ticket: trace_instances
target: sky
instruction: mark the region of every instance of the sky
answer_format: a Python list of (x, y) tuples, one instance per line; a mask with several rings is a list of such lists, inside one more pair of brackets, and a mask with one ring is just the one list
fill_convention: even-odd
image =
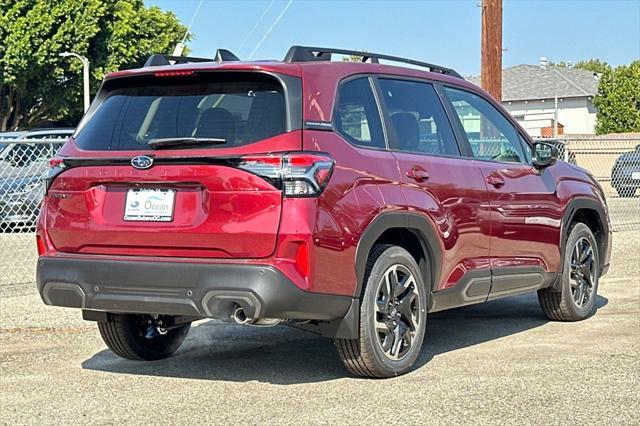
[[(481, 0), (420, 0), (410, 1), (292, 0), (204, 0), (191, 28), (194, 38), (188, 45), (192, 56), (212, 57), (217, 48), (227, 48), (243, 59), (248, 59), (253, 51), (253, 59), (282, 59), (290, 46), (294, 44), (362, 50), (411, 58), (450, 67), (467, 76), (480, 74), (480, 46)], [(640, 59), (640, 0), (503, 0), (503, 67), (525, 64), (538, 64), (543, 56), (555, 62), (598, 58), (616, 66)], [(185, 25), (189, 25), (201, 0), (145, 0), (146, 5), (155, 6), (174, 12)]]

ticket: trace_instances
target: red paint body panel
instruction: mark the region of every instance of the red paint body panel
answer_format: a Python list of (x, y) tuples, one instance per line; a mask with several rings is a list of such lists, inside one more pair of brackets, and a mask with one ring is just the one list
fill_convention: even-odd
[[(142, 154), (161, 159), (225, 158), (253, 154), (306, 150), (327, 152), (336, 160), (331, 177), (323, 192), (316, 198), (288, 198), (263, 178), (237, 168), (218, 165), (157, 165), (147, 170), (137, 170), (127, 165), (79, 167), (64, 171), (54, 180), (39, 216), (37, 234), (42, 240), (46, 256), (127, 259), (133, 256), (138, 260), (272, 265), (281, 271), (298, 287), (307, 291), (352, 296), (358, 287), (355, 261), (359, 243), (376, 218), (387, 212), (410, 212), (420, 215), (432, 226), (442, 258), (434, 291), (452, 288), (470, 271), (490, 272), (492, 268), (539, 266), (552, 273), (559, 269), (563, 218), (569, 201), (577, 195), (604, 204), (602, 194), (588, 174), (561, 162), (538, 173), (532, 166), (365, 149), (350, 144), (333, 131), (298, 130), (239, 147), (200, 149), (172, 149), (136, 151), (84, 151), (69, 140), (58, 155), (68, 158), (128, 159)], [(295, 64), (230, 62), (221, 64), (203, 63), (122, 71), (108, 75), (109, 79), (166, 70), (223, 71), (263, 71), (290, 75), (302, 78), (302, 121), (331, 121), (338, 82), (354, 74), (382, 74), (420, 78), (461, 87), (484, 95), (483, 91), (463, 80), (429, 72), (385, 65), (344, 62)], [(140, 187), (176, 189), (174, 220), (168, 223), (147, 223), (123, 221), (126, 189)], [(308, 274), (302, 273), (296, 259), (302, 244), (308, 248)], [(408, 178), (405, 172), (417, 166), (430, 175), (423, 183)], [(493, 174), (504, 180), (504, 185), (497, 188), (485, 182)], [(504, 111), (494, 100), (491, 104)]]
[[(482, 178), (481, 171), (476, 162), (458, 158), (437, 157), (398, 152), (393, 152), (399, 163), (403, 184), (403, 191), (407, 200), (409, 211), (417, 212), (429, 218), (441, 242), (443, 257), (439, 283), (435, 283), (434, 291), (454, 286), (461, 277), (460, 271), (483, 269), (489, 271), (490, 221), (488, 210), (487, 190)], [(428, 179), (420, 182), (407, 177), (407, 172), (419, 168), (428, 174)]]
[[(60, 251), (93, 254), (117, 254), (183, 257), (267, 257), (274, 251), (281, 211), (281, 193), (259, 177), (235, 168), (208, 165), (190, 166), (166, 166), (162, 165), (146, 170), (137, 170), (129, 166), (89, 167), (74, 168), (64, 173), (54, 181), (46, 204), (49, 235), (55, 247)], [(172, 222), (144, 222), (123, 220), (127, 190), (133, 188), (173, 189), (177, 192)]]
[(336, 160), (336, 165), (329, 184), (319, 198), (315, 214), (316, 220), (313, 230), (312, 265), (311, 277), (314, 283), (314, 287), (322, 291), (353, 295), (356, 287), (355, 260), (356, 248), (368, 225), (381, 213), (387, 211), (406, 211), (406, 201), (400, 187), (400, 179), (397, 164), (391, 153), (383, 151), (369, 150), (352, 146), (334, 132), (314, 131), (305, 131), (303, 145), (304, 150), (318, 150), (331, 153)]
[[(563, 206), (556, 194), (556, 186), (552, 177), (553, 169), (542, 170), (542, 176), (532, 165), (499, 163), (476, 161), (486, 179), (496, 175), (504, 181), (504, 185), (497, 187), (487, 184), (489, 196), (491, 228), (491, 252), (493, 268), (501, 267), (522, 266), (521, 259), (530, 258), (532, 262), (540, 264), (547, 271), (557, 271), (560, 264), (559, 242), (561, 238), (561, 227), (563, 215)], [(511, 265), (506, 259), (512, 259)]]

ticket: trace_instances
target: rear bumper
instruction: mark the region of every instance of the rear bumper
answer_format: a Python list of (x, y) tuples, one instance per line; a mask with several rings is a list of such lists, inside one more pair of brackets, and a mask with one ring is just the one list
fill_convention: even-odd
[(236, 305), (241, 306), (248, 317), (253, 319), (274, 318), (304, 320), (332, 320), (344, 317), (352, 304), (352, 297), (315, 293), (301, 290), (276, 269), (270, 266), (190, 263), (158, 261), (77, 259), (46, 257), (40, 257), (37, 266), (37, 286), (43, 301), (49, 305), (60, 306), (115, 313), (140, 313), (190, 316), (206, 318), (228, 318)]

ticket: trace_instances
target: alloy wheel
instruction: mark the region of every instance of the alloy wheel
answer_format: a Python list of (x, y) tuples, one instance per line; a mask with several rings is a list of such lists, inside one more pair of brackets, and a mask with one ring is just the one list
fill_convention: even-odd
[(589, 303), (592, 296), (595, 280), (595, 264), (592, 244), (586, 237), (580, 237), (575, 244), (571, 254), (570, 285), (573, 300), (578, 308), (582, 308)]
[(409, 351), (413, 345), (422, 320), (419, 292), (418, 285), (414, 276), (409, 269), (397, 263), (386, 270), (378, 284), (376, 293), (375, 316), (375, 328), (377, 336), (377, 341), (385, 356), (393, 360), (401, 360)]

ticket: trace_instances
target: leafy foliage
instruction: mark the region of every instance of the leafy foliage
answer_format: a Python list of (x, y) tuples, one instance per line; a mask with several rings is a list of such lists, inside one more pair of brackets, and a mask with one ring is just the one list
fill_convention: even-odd
[(94, 0), (0, 0), (0, 130), (30, 127), (53, 121), (60, 121), (75, 125), (82, 113), (81, 91), (82, 65), (77, 59), (58, 57), (59, 53), (69, 51), (87, 57), (91, 65), (91, 90), (94, 94), (105, 74), (116, 70), (140, 65), (146, 57), (153, 53), (170, 53), (174, 45), (181, 40), (186, 30), (173, 13), (163, 11), (156, 7), (146, 8), (142, 0), (114, 0), (110, 1)]
[(640, 132), (640, 60), (633, 62), (629, 65), (606, 70), (601, 77), (597, 95), (594, 99), (594, 105), (598, 110), (597, 114), (596, 133), (600, 134), (626, 132)]
[(600, 61), (599, 59), (588, 59), (590, 60), (585, 60), (577, 62), (573, 67), (579, 69), (591, 71), (598, 73), (603, 73), (612, 68), (608, 63), (604, 61)]
[(363, 57), (362, 56), (354, 55), (350, 55), (348, 56), (344, 56), (342, 57), (342, 61), (347, 62), (362, 62)]
[(573, 66), (572, 62), (568, 61), (562, 61), (558, 62), (548, 61), (548, 66), (556, 67), (561, 68), (570, 68)]
[(590, 59), (588, 60), (583, 60), (579, 61), (574, 64), (572, 62), (566, 61), (555, 62), (549, 61), (547, 65), (559, 68), (570, 68), (581, 69), (595, 72), (599, 73), (603, 73), (607, 70), (612, 68), (607, 62), (596, 59)]

